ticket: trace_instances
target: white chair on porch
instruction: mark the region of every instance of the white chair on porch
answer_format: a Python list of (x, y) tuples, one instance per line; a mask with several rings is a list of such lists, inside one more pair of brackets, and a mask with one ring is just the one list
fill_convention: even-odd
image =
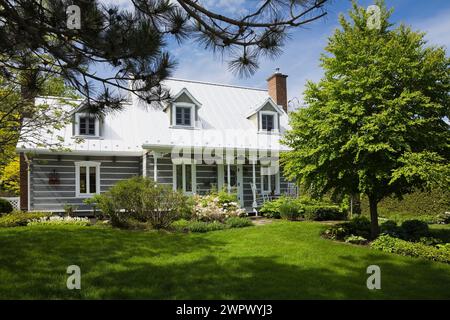
[(252, 192), (253, 200), (252, 207), (257, 217), (258, 215), (258, 209), (265, 203), (263, 202), (269, 201), (269, 196), (266, 194), (258, 195), (256, 184), (252, 183), (250, 183)]

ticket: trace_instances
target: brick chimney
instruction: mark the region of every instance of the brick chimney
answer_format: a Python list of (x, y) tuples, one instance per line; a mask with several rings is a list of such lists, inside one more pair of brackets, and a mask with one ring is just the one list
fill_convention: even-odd
[(286, 78), (289, 76), (280, 73), (279, 68), (277, 68), (275, 73), (267, 79), (268, 85), (268, 92), (270, 96), (274, 101), (278, 105), (282, 106), (282, 107), (287, 114), (287, 108), (288, 104), (287, 97), (287, 83)]

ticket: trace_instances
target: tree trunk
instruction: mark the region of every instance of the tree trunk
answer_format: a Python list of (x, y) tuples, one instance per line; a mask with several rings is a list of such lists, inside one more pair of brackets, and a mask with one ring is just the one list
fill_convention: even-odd
[(361, 200), (360, 193), (354, 193), (350, 195), (351, 199), (352, 215), (361, 215)]
[(375, 197), (371, 196), (369, 196), (370, 215), (371, 219), (371, 238), (374, 239), (378, 237), (379, 233), (378, 217), (377, 206), (378, 202)]

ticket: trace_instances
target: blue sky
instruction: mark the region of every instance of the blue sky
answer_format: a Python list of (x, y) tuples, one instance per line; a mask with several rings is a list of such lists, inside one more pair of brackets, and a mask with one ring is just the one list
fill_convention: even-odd
[[(180, 78), (239, 85), (261, 88), (266, 88), (266, 78), (274, 72), (275, 68), (288, 75), (288, 98), (302, 100), (302, 93), (307, 80), (318, 81), (322, 75), (322, 71), (319, 65), (319, 57), (325, 46), (328, 38), (338, 26), (338, 17), (340, 13), (346, 13), (351, 6), (351, 0), (333, 0), (328, 6), (328, 15), (324, 18), (311, 24), (306, 27), (297, 29), (292, 33), (292, 37), (283, 49), (284, 53), (275, 60), (264, 59), (260, 61), (260, 68), (255, 75), (247, 79), (240, 79), (228, 71), (226, 60), (222, 61), (221, 57), (216, 57), (210, 52), (189, 41), (184, 43), (180, 46), (174, 43), (170, 45), (170, 51), (179, 63), (174, 76)], [(445, 46), (450, 49), (450, 0), (430, 0), (426, 1), (408, 0), (386, 0), (387, 7), (394, 7), (394, 13), (390, 20), (396, 24), (403, 22), (415, 29), (427, 32), (426, 38), (431, 44)], [(246, 3), (258, 0), (203, 0), (210, 8), (225, 15), (236, 15), (244, 9)], [(132, 0), (103, 0), (103, 2), (118, 4), (124, 7), (129, 6)], [(366, 7), (373, 4), (373, 0), (359, 0), (358, 3)]]

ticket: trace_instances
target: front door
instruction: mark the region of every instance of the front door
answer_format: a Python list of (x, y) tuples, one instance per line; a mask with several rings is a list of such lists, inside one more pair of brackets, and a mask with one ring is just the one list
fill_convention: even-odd
[(242, 208), (244, 202), (243, 201), (243, 168), (242, 164), (238, 165), (232, 164), (219, 165), (219, 171), (223, 172), (222, 176), (223, 180), (219, 178), (222, 182), (218, 187), (224, 188), (230, 193), (237, 193), (238, 200)]

